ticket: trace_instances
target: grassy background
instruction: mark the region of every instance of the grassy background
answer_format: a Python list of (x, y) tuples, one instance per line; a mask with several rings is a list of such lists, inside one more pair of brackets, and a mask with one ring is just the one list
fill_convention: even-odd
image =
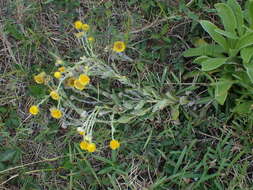
[[(209, 98), (206, 86), (206, 80), (201, 77), (192, 78), (187, 75), (198, 68), (189, 61), (180, 56), (184, 50), (193, 45), (198, 36), (206, 36), (196, 20), (205, 18), (217, 22), (213, 6), (217, 1), (209, 0), (196, 0), (186, 6), (189, 1), (149, 0), (131, 0), (127, 1), (107, 0), (78, 0), (74, 1), (70, 0), (9, 0), (0, 2), (0, 40), (0, 184), (0, 189), (12, 190), (19, 189), (25, 190), (40, 189), (116, 189), (132, 190), (143, 189), (179, 189), (186, 190), (197, 189), (201, 190), (208, 189), (220, 190), (225, 189), (252, 189), (252, 126), (245, 117), (239, 117), (233, 118), (226, 106), (220, 108)], [(166, 109), (154, 116), (150, 115), (131, 124), (118, 125), (116, 135), (122, 142), (121, 148), (115, 152), (108, 151), (107, 144), (110, 129), (97, 124), (95, 133), (99, 149), (96, 154), (88, 154), (80, 151), (78, 144), (81, 139), (76, 133), (75, 128), (62, 128), (61, 124), (48, 119), (48, 112), (37, 117), (31, 117), (27, 112), (30, 105), (48, 92), (43, 86), (34, 85), (32, 81), (32, 75), (44, 70), (50, 73), (55, 70), (54, 59), (49, 52), (53, 52), (62, 56), (66, 60), (76, 60), (82, 55), (82, 51), (73, 34), (72, 22), (78, 18), (87, 21), (91, 26), (96, 41), (95, 45), (100, 57), (106, 60), (109, 55), (105, 48), (116, 40), (123, 40), (127, 42), (127, 55), (135, 60), (134, 63), (116, 62), (117, 66), (121, 72), (137, 82), (141, 80), (143, 85), (152, 87), (161, 93), (168, 89), (178, 94), (190, 95), (193, 101), (200, 102), (190, 106), (185, 106), (180, 110), (181, 114), (177, 122), (171, 120), (170, 111)]]

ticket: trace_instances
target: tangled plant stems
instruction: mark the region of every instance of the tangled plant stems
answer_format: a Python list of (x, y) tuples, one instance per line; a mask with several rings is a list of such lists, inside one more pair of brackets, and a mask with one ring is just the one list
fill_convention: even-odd
[[(49, 94), (42, 99), (37, 105), (32, 105), (29, 109), (30, 114), (34, 115), (38, 115), (40, 105), (50, 98), (54, 100), (57, 104), (49, 109), (51, 117), (60, 120), (64, 126), (77, 126), (77, 131), (83, 138), (79, 145), (81, 149), (90, 152), (95, 152), (97, 148), (93, 138), (94, 125), (99, 122), (111, 126), (111, 140), (108, 146), (113, 150), (118, 149), (121, 145), (119, 141), (114, 138), (115, 128), (115, 124), (122, 123), (127, 123), (136, 119), (149, 113), (153, 113), (168, 106), (174, 106), (181, 102), (179, 98), (172, 96), (169, 92), (164, 95), (159, 95), (150, 88), (141, 87), (132, 83), (127, 77), (120, 74), (115, 67), (110, 65), (97, 57), (93, 49), (93, 45), (95, 38), (88, 36), (90, 26), (80, 21), (75, 21), (74, 28), (79, 31), (75, 35), (83, 46), (85, 52), (83, 57), (80, 57), (80, 60), (74, 63), (70, 63), (61, 59), (59, 56), (55, 56), (56, 60), (55, 65), (59, 68), (53, 73), (53, 77), (42, 72), (34, 76), (34, 81), (38, 84), (44, 84), (50, 89)], [(110, 93), (92, 84), (92, 78), (101, 79), (110, 79), (119, 81), (122, 85), (128, 87), (114, 96)], [(126, 49), (126, 44), (122, 41), (115, 41), (111, 49), (114, 54), (121, 56)], [(115, 96), (121, 100), (115, 102)], [(98, 95), (96, 98), (94, 94)]]

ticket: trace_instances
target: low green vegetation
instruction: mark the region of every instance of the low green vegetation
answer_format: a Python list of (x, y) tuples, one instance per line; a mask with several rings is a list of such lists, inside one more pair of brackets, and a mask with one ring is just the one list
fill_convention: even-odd
[(252, 63), (253, 29), (253, 0), (239, 1), (234, 0), (222, 1), (201, 0), (179, 1), (132, 0), (126, 1), (109, 0), (105, 1), (61, 0), (34, 1), (30, 0), (14, 0), (1, 3), (0, 40), (0, 166), (0, 189), (42, 190), (46, 189), (93, 190), (100, 189), (123, 190), (168, 190), (172, 189), (185, 190), (234, 190), (253, 190), (252, 145), (252, 108), (253, 102), (252, 98), (253, 70)]

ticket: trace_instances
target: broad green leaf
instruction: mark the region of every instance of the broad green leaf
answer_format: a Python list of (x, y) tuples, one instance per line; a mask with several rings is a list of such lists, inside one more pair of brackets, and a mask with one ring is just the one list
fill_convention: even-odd
[(228, 38), (233, 39), (238, 39), (238, 36), (237, 38), (236, 34), (226, 31), (219, 29), (217, 29), (214, 31)]
[(250, 63), (245, 63), (244, 66), (251, 81), (253, 84), (253, 63), (252, 62)]
[(253, 46), (251, 46), (241, 49), (240, 53), (243, 60), (243, 63), (249, 63), (251, 58), (252, 58), (253, 54)]
[(200, 64), (204, 61), (208, 60), (210, 58), (206, 56), (199, 56), (201, 57), (197, 57), (197, 58), (193, 60), (193, 63)]
[(212, 38), (212, 39), (222, 46), (225, 50), (228, 50), (228, 45), (226, 39), (221, 35), (214, 31), (219, 28), (218, 27), (209, 21), (203, 20), (201, 20), (200, 23), (203, 28)]
[(243, 13), (241, 7), (237, 1), (235, 0), (228, 0), (227, 4), (228, 4), (233, 11), (234, 14), (237, 22), (237, 29), (240, 37), (243, 33), (243, 29), (244, 31), (243, 26), (244, 22), (243, 17)]
[(235, 81), (236, 83), (241, 85), (242, 88), (247, 89), (247, 91), (241, 91), (241, 89), (235, 89), (238, 93), (243, 94), (245, 94), (247, 97), (249, 93), (253, 94), (253, 89), (252, 82), (249, 76), (248, 75), (246, 70), (239, 70), (241, 71), (236, 71), (232, 76), (236, 79)]
[[(249, 19), (251, 23), (251, 26), (253, 26), (253, 0), (249, 0), (249, 7), (248, 7), (248, 10), (249, 10)], [(252, 28), (252, 27), (251, 28)]]
[(246, 101), (248, 102), (244, 102), (239, 104), (234, 107), (233, 112), (240, 114), (247, 114), (251, 112), (251, 108), (252, 108), (253, 101)]
[(231, 8), (227, 5), (223, 3), (217, 3), (216, 5), (215, 3), (215, 8), (216, 8), (224, 26), (225, 30), (227, 31), (235, 34), (235, 30), (237, 26), (237, 24), (235, 16)]
[(211, 58), (207, 59), (208, 60), (202, 62), (201, 64), (202, 68), (202, 71), (210, 71), (215, 69), (219, 67), (224, 64), (227, 60), (227, 58)]
[(247, 47), (251, 45), (253, 45), (253, 32), (251, 32), (247, 34), (238, 39), (238, 41), (235, 47), (235, 49), (241, 50), (243, 48)]
[(227, 79), (220, 79), (219, 82), (215, 83), (215, 98), (219, 104), (223, 105), (227, 97), (228, 93), (228, 91), (231, 87), (233, 83), (233, 82)]
[(251, 85), (251, 81), (247, 73), (245, 72), (247, 71), (241, 70), (237, 71), (236, 70), (232, 76), (236, 79), (241, 81), (238, 81), (243, 85)]
[(237, 55), (239, 51), (237, 50), (239, 49), (229, 49), (229, 53), (228, 51), (230, 57), (233, 57)]
[(183, 54), (184, 58), (185, 57), (202, 56), (203, 55), (216, 57), (220, 55), (224, 52), (223, 48), (219, 45), (211, 45), (207, 44), (209, 45), (205, 45), (195, 48), (191, 48), (185, 51)]

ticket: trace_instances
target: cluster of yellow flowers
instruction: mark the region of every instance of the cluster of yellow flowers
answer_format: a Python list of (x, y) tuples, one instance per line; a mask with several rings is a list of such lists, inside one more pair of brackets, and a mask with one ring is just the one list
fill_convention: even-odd
[[(78, 38), (80, 38), (84, 36), (85, 34), (85, 32), (89, 31), (90, 27), (88, 24), (83, 23), (83, 22), (78, 20), (74, 22), (74, 28), (80, 31), (81, 29), (81, 32), (75, 33), (75, 36)], [(126, 47), (125, 43), (122, 41), (118, 41), (114, 42), (112, 50), (115, 52), (120, 53), (124, 51), (125, 51)], [(95, 40), (94, 37), (91, 36), (86, 39), (90, 42), (93, 42)]]
[(79, 21), (75, 21), (74, 23), (74, 27), (78, 30), (82, 30), (86, 32), (90, 29), (90, 26), (88, 24), (82, 23), (82, 22), (78, 20)]
[[(90, 80), (89, 76), (83, 73), (84, 74), (80, 74), (77, 78), (73, 77), (68, 78), (66, 84), (70, 87), (74, 87), (79, 90), (83, 90), (90, 82)], [(46, 78), (47, 76), (45, 72), (42, 72), (37, 75), (34, 76), (34, 79), (37, 84), (45, 84), (46, 82)], [(62, 113), (59, 109), (55, 108), (51, 108), (50, 111), (52, 117), (58, 119), (59, 119), (62, 117)], [(66, 70), (67, 69), (63, 66), (62, 66), (55, 72), (54, 73), (54, 77), (57, 79), (61, 79), (63, 75), (63, 74)], [(60, 100), (60, 96), (57, 90), (52, 90), (49, 95), (53, 100)], [(37, 105), (32, 105), (29, 110), (29, 112), (33, 115), (37, 115), (39, 112), (39, 106)]]
[[(62, 117), (62, 113), (61, 110), (58, 109), (53, 107), (53, 108), (50, 109), (50, 113), (52, 117), (56, 119), (60, 119)], [(33, 105), (29, 108), (29, 112), (33, 115), (37, 115), (39, 112), (39, 106), (35, 105)]]
[[(63, 97), (59, 94), (60, 87), (63, 83), (67, 87), (73, 88), (81, 91), (85, 89), (90, 83), (90, 77), (87, 75), (88, 69), (84, 69), (84, 73), (76, 72), (75, 71), (73, 75), (73, 67), (65, 67), (64, 61), (58, 58), (56, 61), (55, 65), (60, 67), (53, 73), (53, 77), (58, 80), (59, 80), (59, 84), (57, 88), (51, 88), (49, 95), (45, 97), (43, 101), (36, 105), (32, 105), (29, 109), (30, 114), (36, 115), (40, 112), (39, 107), (46, 99), (50, 97), (54, 100), (58, 101), (58, 106), (50, 108), (50, 113), (53, 118), (58, 119), (62, 118), (64, 115), (60, 109), (60, 102)], [(85, 131), (85, 129), (81, 127), (77, 128), (79, 134), (83, 136), (83, 139), (80, 144), (80, 148), (89, 152), (96, 152), (96, 144), (92, 142), (92, 136), (90, 131)], [(76, 21), (74, 24), (74, 28), (80, 31), (74, 35), (79, 38), (85, 36), (89, 42), (93, 42), (95, 39), (91, 36), (89, 37), (85, 34), (90, 30), (90, 26), (80, 21)], [(44, 72), (42, 72), (34, 76), (34, 81), (38, 84), (49, 84), (48, 82), (53, 79)], [(126, 47), (125, 43), (122, 41), (115, 41), (111, 50), (117, 53), (121, 53), (121, 52), (125, 51)], [(109, 144), (109, 146), (112, 150), (119, 149), (120, 145), (119, 141), (114, 139), (112, 134), (112, 139)]]
[[(77, 130), (79, 134), (83, 136), (83, 140), (81, 141), (79, 145), (82, 150), (85, 150), (89, 152), (95, 152), (96, 150), (96, 144), (91, 141), (91, 137), (87, 134), (87, 136), (84, 129), (80, 127), (78, 127)], [(120, 146), (120, 142), (117, 140), (114, 139), (110, 141), (109, 146), (112, 150), (115, 150), (119, 148)]]
[[(80, 31), (77, 33), (75, 33), (75, 35), (77, 38), (81, 38), (85, 36), (85, 33), (89, 31), (90, 30), (90, 26), (87, 24), (80, 21), (76, 21), (75, 23), (74, 21), (74, 28)], [(90, 36), (86, 39), (91, 43), (95, 41), (94, 37)]]

